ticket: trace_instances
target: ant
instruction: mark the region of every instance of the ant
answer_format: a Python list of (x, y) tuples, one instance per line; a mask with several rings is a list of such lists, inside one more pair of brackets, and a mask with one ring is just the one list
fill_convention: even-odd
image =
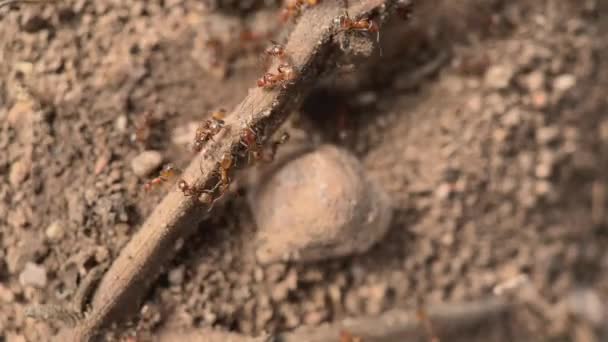
[(185, 180), (181, 179), (178, 183), (178, 188), (183, 192), (184, 196), (189, 197), (199, 197), (202, 192), (203, 192), (200, 188), (189, 185)]
[(289, 0), (284, 8), (281, 13), (281, 21), (285, 23), (291, 18), (297, 16), (300, 12), (304, 6), (314, 6), (318, 4), (320, 0)]
[(175, 177), (180, 171), (171, 164), (167, 164), (160, 173), (160, 175), (144, 184), (144, 188), (146, 192), (150, 191), (155, 187), (157, 187)]
[(207, 141), (212, 140), (213, 136), (217, 134), (225, 125), (223, 118), (225, 117), (226, 111), (222, 109), (219, 110), (214, 112), (213, 111), (211, 119), (206, 120), (197, 128), (195, 136), (193, 148), (194, 152), (200, 152)]
[(254, 160), (260, 160), (262, 155), (260, 142), (258, 140), (258, 136), (252, 127), (247, 127), (241, 134), (241, 139), (240, 143), (247, 149), (248, 163), (249, 165), (251, 162), (251, 157), (252, 155)]
[(334, 22), (339, 28), (338, 33), (346, 31), (364, 31), (372, 33), (377, 33), (377, 41), (379, 41), (379, 28), (378, 24), (374, 21), (369, 19), (364, 19), (354, 20), (349, 17), (348, 12), (344, 12), (344, 14), (335, 19), (334, 18)]
[(266, 48), (264, 52), (268, 55), (273, 57), (277, 57), (281, 59), (285, 58), (285, 51), (284, 47), (280, 44), (272, 40), (270, 41), (273, 44)]
[(267, 73), (257, 81), (257, 86), (267, 89), (271, 89), (275, 87), (280, 84), (284, 89), (288, 82), (292, 80), (296, 77), (296, 72), (294, 68), (288, 64), (282, 64), (277, 67), (278, 74)]
[(224, 194), (230, 185), (231, 179), (230, 181), (229, 173), (233, 165), (234, 159), (231, 153), (227, 152), (222, 156), (221, 162), (220, 160), (219, 164), (219, 173), (220, 179), (218, 183), (212, 191), (219, 187), (220, 189), (220, 198)]

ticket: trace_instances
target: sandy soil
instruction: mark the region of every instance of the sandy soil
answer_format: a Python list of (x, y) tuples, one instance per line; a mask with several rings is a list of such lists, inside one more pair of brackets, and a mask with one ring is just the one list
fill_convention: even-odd
[[(377, 53), (354, 72), (321, 82), (290, 124), (308, 131), (311, 139), (336, 143), (354, 152), (391, 197), (396, 214), (387, 237), (364, 255), (304, 265), (286, 263), (263, 267), (255, 263), (251, 238), (257, 229), (244, 197), (236, 197), (200, 225), (200, 234), (189, 240), (155, 283), (138, 316), (117, 338), (137, 335), (143, 342), (156, 331), (209, 326), (254, 336), (391, 310), (473, 300), (495, 295), (497, 287), (515, 279), (526, 279), (526, 296), (513, 290), (520, 314), (514, 329), (520, 329), (536, 340), (555, 338), (588, 342), (605, 338), (606, 309), (601, 305), (608, 294), (606, 242), (608, 168), (608, 105), (603, 86), (608, 85), (607, 53), (608, 9), (603, 1), (464, 1), (456, 6), (448, 0), (419, 5), (411, 22), (392, 23), (382, 35), (383, 57)], [(136, 176), (130, 162), (144, 150), (158, 150), (165, 161), (182, 167), (189, 162), (191, 128), (216, 107), (230, 108), (239, 102), (264, 70), (260, 54), (268, 39), (240, 41), (241, 31), (264, 33), (278, 29), (277, 8), (270, 4), (235, 11), (211, 10), (197, 1), (70, 1), (57, 4), (0, 8), (0, 274), (0, 341), (48, 341), (61, 324), (25, 318), (24, 308), (33, 303), (69, 304), (86, 274), (98, 265), (108, 265), (162, 197), (164, 190), (145, 193), (142, 186), (149, 178)], [(209, 39), (220, 41), (222, 52), (209, 47)]]

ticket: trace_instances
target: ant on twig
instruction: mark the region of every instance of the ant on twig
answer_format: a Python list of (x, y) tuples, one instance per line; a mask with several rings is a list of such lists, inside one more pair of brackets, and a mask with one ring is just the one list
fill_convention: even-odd
[(179, 169), (175, 168), (172, 164), (168, 164), (164, 166), (164, 167), (159, 176), (151, 180), (144, 184), (144, 190), (147, 192), (151, 191), (154, 188), (158, 187), (163, 184), (176, 177), (180, 173)]
[(269, 73), (265, 73), (257, 82), (258, 87), (266, 89), (272, 89), (279, 85), (286, 89), (287, 84), (295, 78), (297, 74), (294, 68), (288, 64), (282, 64), (277, 67), (278, 74)]
[(347, 11), (345, 9), (344, 14), (334, 19), (334, 24), (338, 25), (338, 31), (335, 33), (339, 33), (347, 31), (355, 31), (375, 33), (377, 34), (377, 40), (379, 43), (379, 28), (378, 24), (374, 21), (370, 19), (353, 19), (349, 16)]
[(196, 131), (193, 147), (193, 152), (200, 152), (207, 141), (212, 140), (214, 135), (218, 134), (225, 125), (224, 119), (226, 111), (222, 109), (213, 112), (211, 118), (206, 120), (200, 124)]

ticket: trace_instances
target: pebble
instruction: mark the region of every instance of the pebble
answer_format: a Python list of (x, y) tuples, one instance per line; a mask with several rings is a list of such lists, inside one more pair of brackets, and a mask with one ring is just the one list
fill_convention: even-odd
[(256, 257), (261, 264), (277, 262), (283, 260), (308, 262), (365, 252), (375, 243), (382, 238), (388, 229), (392, 214), (389, 199), (379, 186), (368, 177), (360, 162), (349, 152), (331, 145), (323, 145), (314, 151), (305, 153), (286, 163), (275, 163), (281, 168), (260, 179), (265, 179), (253, 188), (248, 199), (251, 206), (258, 229), (256, 237)]
[(553, 83), (553, 87), (556, 91), (560, 91), (561, 92), (566, 91), (572, 88), (576, 83), (576, 77), (570, 74), (564, 74), (559, 76), (555, 79)]
[(587, 288), (575, 289), (568, 295), (566, 300), (568, 308), (571, 313), (584, 319), (595, 325), (596, 327), (600, 327), (604, 322), (606, 315), (606, 310), (603, 304), (603, 301), (595, 290)]
[(528, 90), (532, 92), (542, 90), (545, 84), (545, 76), (543, 72), (539, 71), (534, 71), (527, 76), (525, 77), (524, 82), (525, 85)]
[(126, 115), (121, 115), (116, 119), (115, 124), (115, 128), (118, 132), (123, 133), (125, 133), (127, 129), (128, 124), (128, 120)]
[(175, 286), (179, 286), (183, 283), (185, 275), (185, 270), (183, 266), (181, 266), (174, 269), (169, 272), (168, 277), (169, 283)]
[(25, 266), (23, 271), (19, 274), (19, 281), (22, 286), (32, 286), (42, 288), (46, 285), (47, 281), (47, 272), (44, 267), (31, 262), (27, 262)]
[(56, 241), (60, 240), (63, 236), (64, 232), (64, 228), (62, 223), (58, 221), (54, 221), (49, 225), (45, 231), (45, 234), (47, 238), (51, 241)]
[(553, 142), (559, 137), (560, 133), (559, 127), (555, 126), (546, 126), (538, 129), (536, 133), (536, 139), (539, 143), (543, 145), (552, 143)]
[(486, 85), (490, 87), (498, 90), (507, 88), (512, 80), (514, 74), (514, 70), (512, 66), (500, 65), (496, 65), (489, 68), (485, 76), (485, 81)]
[(1, 284), (0, 285), (0, 301), (4, 302), (5, 303), (10, 303), (14, 301), (15, 296), (11, 289)]
[(133, 158), (131, 163), (132, 169), (135, 174), (140, 177), (145, 177), (151, 173), (155, 170), (159, 168), (162, 163), (162, 156), (160, 152), (152, 150), (148, 150), (142, 152), (137, 156)]
[(9, 175), (9, 181), (12, 185), (16, 187), (26, 180), (29, 175), (31, 167), (31, 161), (25, 159), (21, 159), (13, 163), (12, 163)]

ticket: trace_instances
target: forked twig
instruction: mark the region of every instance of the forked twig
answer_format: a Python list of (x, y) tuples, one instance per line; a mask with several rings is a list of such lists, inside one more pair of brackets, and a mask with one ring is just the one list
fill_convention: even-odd
[[(338, 51), (334, 42), (336, 28), (333, 22), (343, 11), (341, 0), (327, 0), (305, 11), (290, 36), (285, 48), (298, 72), (298, 76), (287, 86), (270, 91), (258, 88), (251, 89), (248, 95), (226, 119), (226, 128), (207, 144), (197, 157), (192, 161), (183, 174), (184, 179), (194, 186), (210, 189), (215, 185), (219, 161), (224, 154), (238, 152), (242, 147), (240, 143), (242, 130), (249, 126), (268, 137), (284, 122), (290, 111), (299, 103), (314, 84), (319, 75), (333, 63), (333, 57)], [(206, 210), (203, 205), (174, 189), (168, 193), (117, 257), (101, 281), (92, 299), (91, 310), (75, 329), (67, 333), (70, 341), (89, 341), (104, 328), (124, 317), (138, 307), (139, 302), (157, 276), (165, 262), (173, 256), (177, 242), (186, 239), (196, 231), (197, 225), (204, 217)], [(392, 2), (388, 0), (363, 0), (349, 6), (351, 17), (365, 17), (377, 12), (384, 13)]]

